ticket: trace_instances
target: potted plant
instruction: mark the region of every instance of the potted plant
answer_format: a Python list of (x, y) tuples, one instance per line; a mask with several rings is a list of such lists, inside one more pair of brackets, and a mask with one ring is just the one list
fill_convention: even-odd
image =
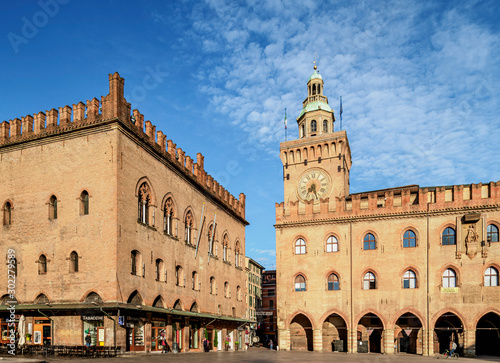
[(27, 343), (29, 341), (31, 341), (32, 334), (28, 333), (26, 333), (26, 339)]
[(225, 343), (225, 350), (228, 351), (230, 341), (230, 337), (227, 335), (226, 334)]
[(213, 350), (216, 351), (217, 351), (218, 343), (218, 336), (217, 331), (218, 330), (214, 329), (214, 336), (213, 345), (214, 343)]
[(238, 351), (239, 346), (239, 342), (237, 341), (233, 344), (235, 344), (235, 351)]

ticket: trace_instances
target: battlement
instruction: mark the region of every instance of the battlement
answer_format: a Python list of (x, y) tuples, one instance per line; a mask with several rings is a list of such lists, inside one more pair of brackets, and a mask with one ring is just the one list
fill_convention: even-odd
[(241, 218), (245, 219), (245, 195), (241, 192), (238, 200), (226, 190), (204, 170), (204, 157), (201, 153), (197, 154), (196, 162), (179, 147), (171, 140), (166, 140), (166, 135), (161, 131), (156, 131), (156, 126), (148, 120), (144, 122), (144, 116), (137, 109), (131, 110), (131, 104), (124, 99), (124, 79), (117, 72), (109, 75), (109, 95), (96, 98), (75, 104), (71, 108), (69, 105), (22, 117), (0, 123), (0, 149), (11, 145), (49, 137), (55, 134), (60, 134), (87, 127), (91, 125), (113, 121), (118, 121), (132, 131), (137, 136), (165, 158), (180, 171), (207, 191), (221, 203)]
[(432, 212), (444, 212), (456, 210), (471, 209), (488, 206), (500, 206), (500, 181), (496, 182), (462, 185), (427, 187), (420, 187), (416, 185), (351, 194), (345, 198), (335, 198), (335, 202), (329, 198), (321, 199), (316, 205), (313, 201), (303, 202), (276, 203), (276, 224), (326, 219), (372, 218), (389, 217), (393, 215)]

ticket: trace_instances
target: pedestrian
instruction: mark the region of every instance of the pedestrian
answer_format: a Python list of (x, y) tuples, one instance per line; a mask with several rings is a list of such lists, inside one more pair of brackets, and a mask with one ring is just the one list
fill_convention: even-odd
[(166, 348), (167, 344), (164, 330), (162, 330), (160, 334), (160, 342), (162, 346), (162, 353), (166, 353)]
[(91, 341), (92, 341), (90, 332), (88, 332), (85, 338), (85, 342), (87, 347), (90, 347), (91, 345)]
[(455, 341), (453, 341), (451, 345), (450, 356), (451, 358), (452, 356), (455, 351), (457, 347), (457, 345)]
[(273, 341), (271, 338), (270, 342), (269, 346), (270, 344), (270, 349), (273, 350)]
[(209, 352), (209, 344), (207, 339), (205, 338), (204, 337), (203, 344), (204, 350), (205, 352)]

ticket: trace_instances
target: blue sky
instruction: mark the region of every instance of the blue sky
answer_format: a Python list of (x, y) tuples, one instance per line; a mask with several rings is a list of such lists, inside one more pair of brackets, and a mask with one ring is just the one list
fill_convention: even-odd
[(347, 131), (352, 150), (351, 193), (410, 184), (429, 186), (487, 182), (500, 180), (499, 124), (500, 54), (500, 3), (496, 1), (270, 1), (117, 1), (39, 0), (3, 3), (0, 27), (0, 81), (0, 122), (104, 95), (109, 91), (107, 74), (117, 71), (124, 77), (127, 100), (192, 157), (201, 151), (205, 156), (205, 169), (236, 196), (243, 191), (247, 196), (246, 254), (270, 269), (275, 267), (274, 203), (283, 201), (282, 169), (278, 155), (280, 141), (284, 141), (283, 115), (287, 107), (290, 139), (299, 136), (295, 119), (300, 112), (315, 55), (325, 83), (325, 92), (336, 115), (338, 128), (339, 95), (343, 97), (343, 128)]

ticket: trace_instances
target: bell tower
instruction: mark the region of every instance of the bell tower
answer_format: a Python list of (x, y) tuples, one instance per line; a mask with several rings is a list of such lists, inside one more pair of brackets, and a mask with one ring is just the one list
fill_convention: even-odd
[(345, 131), (334, 131), (335, 114), (328, 103), (328, 99), (324, 94), (324, 82), (315, 64), (314, 71), (307, 81), (307, 96), (303, 103), (303, 108), (297, 119), (300, 138), (280, 143), (280, 156), (283, 166), (285, 209), (292, 205), (298, 204), (299, 213), (306, 210), (305, 204), (314, 204), (313, 210), (319, 211), (321, 203), (328, 203), (328, 211), (335, 208), (337, 198), (344, 198), (349, 195), (349, 173), (351, 165), (351, 155), (347, 136)]

